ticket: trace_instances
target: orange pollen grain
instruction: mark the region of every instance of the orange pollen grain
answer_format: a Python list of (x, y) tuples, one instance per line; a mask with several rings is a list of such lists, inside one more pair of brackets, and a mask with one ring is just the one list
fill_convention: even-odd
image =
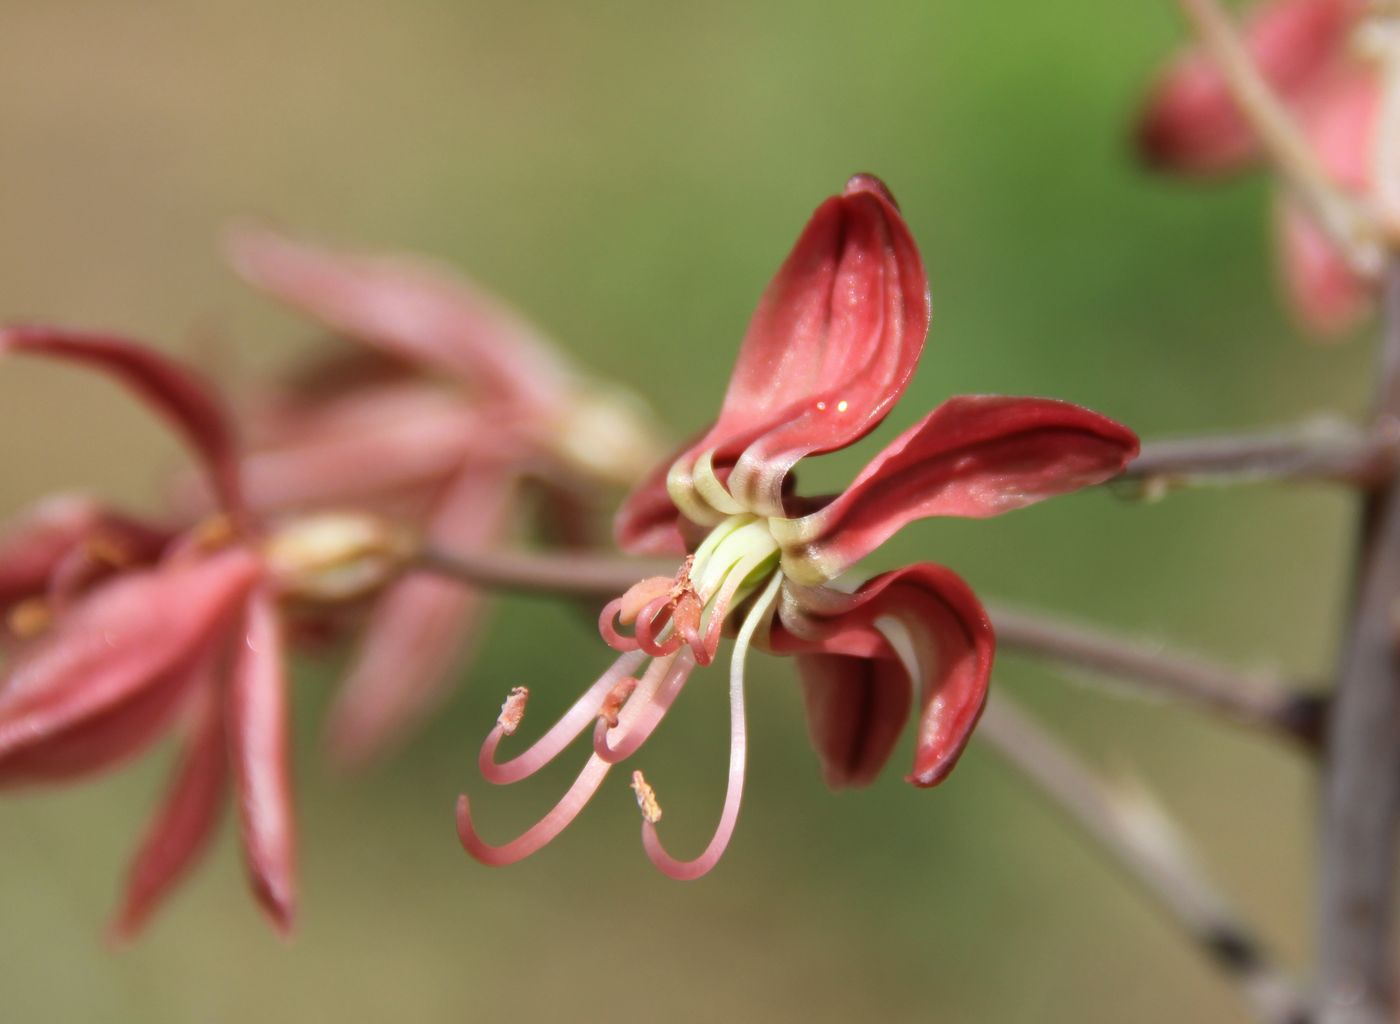
[(653, 788), (646, 781), (641, 771), (637, 770), (632, 773), (631, 787), (635, 792), (638, 805), (644, 819), (651, 824), (658, 823), (662, 816), (662, 811)]
[(605, 698), (599, 710), (599, 717), (611, 728), (618, 726), (618, 716), (621, 710), (635, 690), (639, 681), (634, 677), (629, 676), (621, 679), (610, 691)]
[(497, 725), (505, 736), (510, 736), (515, 732), (523, 719), (529, 694), (528, 688), (523, 687), (514, 687), (503, 704), (497, 720)]

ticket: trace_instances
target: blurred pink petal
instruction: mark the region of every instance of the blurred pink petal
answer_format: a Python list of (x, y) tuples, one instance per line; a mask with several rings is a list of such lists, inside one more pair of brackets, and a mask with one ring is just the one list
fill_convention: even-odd
[[(472, 638), (474, 621), (480, 610), (483, 597), (481, 591), (430, 575), (412, 575), (392, 585), (380, 598), (364, 630), (362, 645), (333, 705), (327, 729), (330, 748), (337, 762), (348, 765), (360, 764), (381, 753), (434, 708), (453, 681), (453, 667)], [(427, 537), (447, 551), (475, 551), (499, 542), (510, 524), (516, 496), (516, 479), (508, 469), (465, 469), (449, 483), (432, 512)]]
[(487, 394), (551, 410), (571, 381), (553, 347), (523, 318), (456, 273), (425, 260), (403, 256), (366, 255), (298, 241), (266, 229), (245, 228), (230, 233), (227, 246), (234, 266), (246, 280), (295, 308), (352, 337), (380, 347), (397, 358), (439, 370), (478, 387)]
[(228, 783), (228, 757), (222, 688), (212, 672), (213, 664), (206, 664), (204, 677), (196, 683), (194, 705), (170, 787), (147, 830), (128, 873), (123, 902), (110, 930), (116, 941), (129, 941), (142, 929), (152, 913), (201, 858), (215, 832), (226, 798)]
[(95, 770), (145, 748), (164, 717), (174, 709), (208, 643), (227, 627), (229, 615), (256, 581), (262, 569), (255, 556), (243, 549), (235, 548), (203, 559), (126, 573), (99, 587), (78, 602), (48, 632), (22, 649), (0, 678), (0, 784)]
[(295, 832), (289, 762), (290, 735), (287, 684), (284, 673), (281, 631), (272, 594), (259, 588), (248, 599), (244, 624), (233, 655), (229, 688), (229, 737), (246, 864), (254, 894), (277, 929), (284, 934), (290, 932), (295, 914)]
[(1280, 196), (1276, 201), (1275, 215), (1279, 237), (1279, 270), (1285, 294), (1303, 327), (1321, 338), (1335, 337), (1355, 326), (1372, 308), (1372, 290), (1356, 276), (1349, 264), (1315, 223), (1311, 215), (1289, 196)]
[(0, 353), (14, 352), (54, 357), (99, 369), (122, 381), (147, 401), (183, 434), (200, 457), (212, 479), (223, 509), (237, 516), (244, 510), (238, 478), (236, 442), (222, 402), (210, 386), (173, 360), (147, 347), (116, 336), (36, 326), (0, 327)]
[[(1194, 46), (1177, 56), (1153, 86), (1138, 128), (1138, 150), (1152, 164), (1182, 173), (1218, 173), (1236, 170), (1252, 162), (1257, 149), (1253, 131), (1240, 112), (1216, 63)], [(1356, 0), (1276, 0), (1252, 8), (1243, 29), (1246, 48), (1265, 81), (1288, 103), (1301, 102), (1345, 56), (1346, 37), (1364, 5)]]

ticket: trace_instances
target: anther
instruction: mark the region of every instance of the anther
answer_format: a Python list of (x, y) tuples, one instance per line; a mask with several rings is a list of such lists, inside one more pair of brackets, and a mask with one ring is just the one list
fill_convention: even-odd
[(103, 563), (114, 568), (122, 568), (130, 564), (132, 557), (128, 547), (119, 539), (98, 533), (85, 539), (85, 549), (87, 554), (94, 562)]
[(599, 718), (606, 723), (609, 728), (615, 728), (618, 724), (618, 717), (621, 710), (638, 686), (638, 680), (634, 677), (629, 676), (621, 679), (610, 691), (605, 698), (599, 710)]
[(514, 687), (503, 704), (497, 720), (497, 725), (504, 736), (510, 736), (515, 732), (523, 719), (529, 694), (527, 687)]
[(33, 597), (20, 602), (10, 609), (8, 617), (8, 625), (11, 632), (19, 639), (27, 639), (37, 635), (47, 629), (52, 620), (52, 609), (47, 601), (40, 597)]
[(662, 812), (654, 790), (651, 785), (647, 783), (641, 771), (637, 770), (632, 773), (631, 788), (634, 790), (639, 808), (645, 821), (655, 825), (662, 818)]

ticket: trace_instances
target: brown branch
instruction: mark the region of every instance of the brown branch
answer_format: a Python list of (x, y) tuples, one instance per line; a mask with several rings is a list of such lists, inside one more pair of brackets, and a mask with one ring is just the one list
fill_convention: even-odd
[(1386, 483), (1400, 464), (1400, 420), (1386, 416), (1367, 431), (1330, 417), (1264, 431), (1149, 441), (1143, 445), (1142, 452), (1111, 485), (1131, 488), (1143, 497), (1155, 498), (1171, 488), (1186, 486), (1223, 486), (1271, 481), (1327, 481), (1367, 489)]
[[(1389, 1024), (1397, 1019), (1394, 919), (1397, 820), (1400, 816), (1400, 661), (1397, 657), (1397, 602), (1400, 598), (1400, 480), (1367, 500), (1357, 561), (1357, 594), (1341, 658), (1322, 779), (1321, 844), (1317, 946), (1322, 1021), (1326, 1024)], [(1385, 276), (1383, 330), (1379, 359), (1379, 412), (1394, 415), (1400, 412), (1400, 258), (1393, 258)]]
[(1243, 923), (1200, 866), (1164, 810), (1141, 788), (1110, 788), (1068, 748), (1032, 720), (1001, 692), (989, 702), (975, 735), (989, 746), (1094, 842), (1127, 879), (1137, 884), (1193, 941), (1200, 952), (1239, 989), (1256, 1019), (1267, 1024), (1305, 1024), (1311, 1019), (1300, 987), (1271, 956), (1264, 943)]
[(673, 576), (679, 567), (679, 559), (646, 560), (617, 556), (570, 553), (559, 555), (490, 551), (448, 552), (425, 545), (412, 557), (411, 566), (468, 584), (489, 588), (535, 593), (602, 598), (617, 597), (645, 576)]
[(1236, 671), (1190, 653), (1172, 652), (1155, 643), (1112, 635), (1096, 628), (1079, 625), (1045, 615), (994, 604), (988, 607), (1001, 649), (1035, 656), (1054, 664), (1129, 683), (1147, 695), (1169, 699), (1247, 727), (1290, 737), (1310, 747), (1315, 746), (1321, 732), (1326, 703), (1289, 685), (1275, 673)]

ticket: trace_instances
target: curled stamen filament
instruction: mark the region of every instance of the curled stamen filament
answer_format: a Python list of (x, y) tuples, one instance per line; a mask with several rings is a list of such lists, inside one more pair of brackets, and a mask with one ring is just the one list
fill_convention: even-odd
[(621, 655), (544, 735), (522, 753), (505, 762), (495, 762), (495, 754), (506, 731), (500, 721), (488, 735), (480, 751), (478, 763), (482, 775), (493, 784), (509, 784), (529, 777), (554, 760), (588, 725), (597, 715), (607, 695), (620, 679), (631, 674), (646, 656), (640, 651), (632, 651)]
[[(616, 764), (628, 758), (648, 740), (678, 696), (695, 666), (695, 658), (688, 648), (675, 655), (671, 662), (658, 661), (648, 668), (647, 676), (638, 692), (633, 694), (630, 703), (638, 706), (636, 717), (628, 727), (617, 726), (609, 729), (607, 722), (601, 720), (595, 728), (593, 742), (595, 755), (609, 764)], [(612, 733), (620, 734), (609, 739)]]
[(570, 788), (554, 807), (538, 822), (517, 838), (498, 847), (486, 843), (476, 831), (471, 814), (469, 798), (465, 794), (459, 795), (456, 811), (458, 833), (462, 845), (473, 858), (490, 866), (502, 866), (514, 863), (531, 855), (556, 838), (576, 817), (596, 791), (611, 767), (596, 757), (590, 757)]
[(745, 776), (747, 743), (744, 689), (744, 663), (754, 634), (771, 611), (783, 578), (782, 573), (775, 573), (746, 617), (735, 643), (730, 676), (731, 740), (727, 787), (723, 808), (713, 836), (703, 852), (695, 860), (679, 861), (666, 851), (660, 839), (655, 822), (645, 816), (642, 825), (642, 841), (646, 853), (656, 867), (670, 877), (679, 880), (694, 880), (708, 873), (721, 858), (731, 838), (738, 819)]

